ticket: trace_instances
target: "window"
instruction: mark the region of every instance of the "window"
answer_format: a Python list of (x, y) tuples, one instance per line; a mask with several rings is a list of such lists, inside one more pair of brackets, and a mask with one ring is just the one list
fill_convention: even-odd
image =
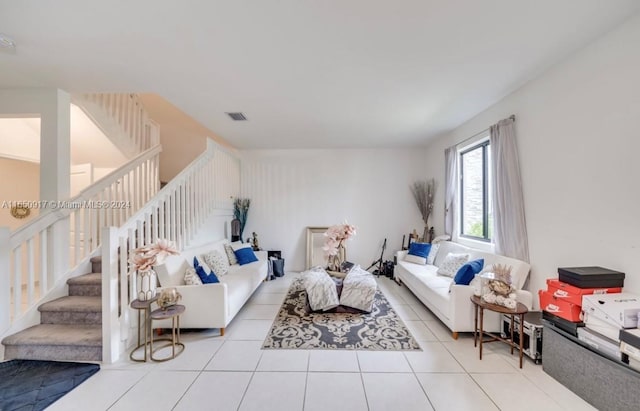
[(460, 203), (460, 235), (467, 238), (485, 241), (491, 241), (492, 235), (492, 213), (490, 177), (490, 169), (491, 153), (489, 140), (487, 139), (460, 152)]

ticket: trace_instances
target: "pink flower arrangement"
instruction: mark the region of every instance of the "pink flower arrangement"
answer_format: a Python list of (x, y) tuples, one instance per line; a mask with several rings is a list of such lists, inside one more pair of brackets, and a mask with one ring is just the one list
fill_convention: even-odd
[(156, 243), (137, 248), (132, 251), (133, 255), (130, 261), (134, 269), (143, 272), (148, 271), (155, 265), (162, 264), (169, 255), (178, 255), (179, 252), (171, 242), (160, 238)]
[(326, 256), (334, 256), (338, 255), (340, 249), (343, 245), (343, 242), (356, 235), (356, 227), (345, 222), (344, 224), (336, 225), (329, 227), (327, 231), (324, 234), (325, 238), (325, 245), (322, 247)]

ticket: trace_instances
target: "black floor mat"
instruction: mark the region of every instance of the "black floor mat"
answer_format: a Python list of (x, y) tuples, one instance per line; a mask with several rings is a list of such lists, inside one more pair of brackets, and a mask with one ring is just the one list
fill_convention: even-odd
[(0, 411), (31, 411), (42, 410), (66, 394), (101, 369), (98, 364), (66, 362), (21, 360), (12, 360), (0, 363)]

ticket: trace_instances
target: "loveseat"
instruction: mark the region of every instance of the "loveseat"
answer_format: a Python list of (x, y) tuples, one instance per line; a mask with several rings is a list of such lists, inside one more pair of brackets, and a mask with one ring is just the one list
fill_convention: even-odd
[[(258, 260), (244, 265), (231, 265), (227, 274), (219, 277), (220, 283), (195, 285), (185, 285), (184, 278), (186, 270), (192, 265), (194, 257), (216, 250), (226, 256), (224, 245), (229, 241), (225, 239), (182, 251), (180, 255), (167, 258), (164, 264), (155, 267), (161, 287), (157, 292), (166, 287), (175, 287), (182, 296), (180, 303), (187, 308), (180, 318), (180, 328), (219, 328), (221, 335), (224, 335), (224, 329), (231, 321), (262, 282), (266, 279), (268, 271), (266, 250), (254, 252)], [(170, 320), (154, 321), (154, 327), (170, 327)]]
[[(522, 289), (529, 275), (530, 265), (522, 261), (475, 249), (450, 241), (440, 241), (433, 264), (424, 265), (405, 261), (406, 251), (399, 251), (396, 256), (397, 262), (394, 273), (394, 277), (399, 280), (437, 317), (452, 331), (454, 339), (458, 337), (458, 332), (474, 332), (474, 308), (470, 298), (474, 293), (474, 284), (469, 285), (453, 284), (453, 278), (437, 274), (438, 268), (449, 253), (464, 253), (469, 254), (469, 260), (484, 259), (484, 267), (495, 264), (503, 264), (511, 267), (512, 284), (516, 290), (516, 300), (531, 309), (532, 303), (532, 294), (528, 291)], [(500, 318), (498, 314), (486, 310), (484, 317), (484, 330), (496, 332), (500, 330)]]

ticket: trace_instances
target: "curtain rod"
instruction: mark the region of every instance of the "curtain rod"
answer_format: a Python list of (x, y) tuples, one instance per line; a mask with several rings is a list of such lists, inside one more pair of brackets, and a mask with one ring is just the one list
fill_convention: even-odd
[[(490, 127), (489, 127), (463, 140), (453, 145), (456, 146), (456, 147), (465, 143), (483, 134), (487, 133), (490, 129)], [(506, 118), (514, 121), (517, 119), (516, 118), (514, 114), (513, 114)]]

